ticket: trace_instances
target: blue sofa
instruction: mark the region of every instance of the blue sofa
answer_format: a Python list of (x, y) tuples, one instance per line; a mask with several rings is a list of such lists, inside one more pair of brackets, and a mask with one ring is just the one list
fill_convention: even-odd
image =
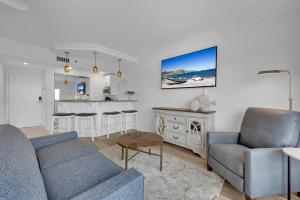
[(78, 200), (140, 200), (144, 199), (144, 178), (142, 174), (134, 169), (124, 170), (91, 147), (77, 138), (77, 132), (72, 132), (36, 138), (30, 140), (16, 127), (9, 125), (0, 125), (0, 199), (11, 200), (65, 200), (69, 199)]
[[(287, 156), (282, 153), (282, 147), (296, 147), (300, 148), (300, 139), (299, 135), (300, 129), (300, 113), (282, 110), (259, 108), (249, 108), (245, 113), (240, 133), (230, 132), (210, 132), (207, 137), (208, 151), (208, 170), (213, 170), (221, 175), (236, 188), (240, 191), (246, 193), (246, 199), (254, 199), (260, 197), (273, 196), (287, 193)], [(292, 191), (300, 193), (300, 162), (292, 158), (291, 168), (292, 172)]]

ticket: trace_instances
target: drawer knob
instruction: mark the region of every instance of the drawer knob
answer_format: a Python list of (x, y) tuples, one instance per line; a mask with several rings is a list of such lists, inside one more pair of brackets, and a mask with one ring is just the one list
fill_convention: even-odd
[(178, 119), (176, 118), (175, 116), (174, 120)]
[(178, 126), (172, 125), (174, 126), (172, 127), (176, 130), (180, 127)]
[(173, 138), (177, 140), (179, 137), (177, 136), (173, 136)]

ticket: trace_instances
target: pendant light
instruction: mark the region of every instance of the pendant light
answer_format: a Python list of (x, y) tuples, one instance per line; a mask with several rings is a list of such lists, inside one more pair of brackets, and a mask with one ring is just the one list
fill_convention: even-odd
[(68, 56), (70, 53), (66, 51), (65, 54), (66, 58), (65, 59), (66, 63), (65, 61), (64, 71), (65, 73), (69, 73), (71, 71), (72, 67), (68, 65), (68, 61), (67, 63), (68, 59)]
[(118, 59), (119, 65), (119, 71), (117, 72), (117, 76), (120, 78), (122, 78), (123, 75), (120, 69), (120, 67), (122, 59)]
[(97, 52), (93, 52), (94, 56), (94, 65), (92, 69), (93, 73), (96, 74), (99, 72), (99, 68), (97, 67), (96, 60)]

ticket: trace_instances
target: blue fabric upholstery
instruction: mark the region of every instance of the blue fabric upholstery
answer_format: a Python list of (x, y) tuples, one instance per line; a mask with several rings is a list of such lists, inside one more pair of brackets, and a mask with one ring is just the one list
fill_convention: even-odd
[(241, 130), (240, 144), (252, 148), (270, 148), (296, 146), (298, 142), (299, 137), (300, 123), (300, 112), (293, 112), (286, 110), (263, 109), (261, 108), (249, 108), (246, 112), (242, 123)]
[[(299, 137), (300, 127), (299, 119), (300, 113), (296, 112), (277, 110), (254, 108), (249, 108), (246, 112), (243, 120), (240, 134), (227, 133), (208, 133), (207, 141), (208, 147), (208, 164), (218, 173), (226, 179), (240, 191), (246, 193), (249, 197), (254, 198), (284, 194), (287, 192), (287, 156), (282, 153), (282, 146), (300, 147), (300, 141)], [(292, 158), (291, 166), (292, 172), (292, 192), (300, 192), (300, 162)], [(240, 140), (238, 140), (238, 135), (240, 135)], [(273, 146), (278, 148), (269, 148)]]
[(243, 192), (244, 190), (244, 178), (243, 178), (239, 176), (235, 173), (230, 170), (225, 166), (210, 156), (209, 156), (207, 161), (209, 164), (209, 165), (213, 167), (214, 172), (216, 172), (223, 177), (231, 184), (240, 191)]
[(103, 182), (87, 191), (76, 197), (71, 200), (86, 200), (88, 199), (99, 200), (144, 200), (144, 178), (142, 174), (133, 168), (130, 169), (119, 174)]
[(34, 149), (30, 142), (21, 131), (17, 128), (10, 125), (0, 125), (0, 199), (11, 200), (16, 200), (20, 199), (25, 200), (46, 200), (47, 198), (46, 192), (44, 186), (43, 180), (40, 173), (37, 160)]
[(77, 138), (77, 132), (71, 132), (32, 139), (28, 140), (24, 134), (18, 128), (8, 125), (0, 125), (0, 199), (11, 200), (23, 199), (26, 200), (44, 200), (48, 199), (63, 200), (70, 199), (74, 197), (85, 199), (105, 199), (110, 200), (114, 199), (131, 200), (140, 200), (144, 199), (143, 182), (143, 177), (140, 173), (133, 169), (125, 171), (107, 158), (93, 149), (82, 141)]
[(69, 132), (52, 135), (39, 137), (37, 138), (30, 139), (31, 142), (35, 149), (36, 150), (37, 150), (44, 147), (58, 143), (66, 141), (73, 139), (75, 139), (78, 137), (76, 132), (72, 131), (73, 132)]
[(44, 178), (45, 185), (47, 192), (49, 200), (66, 200), (76, 196), (85, 191), (114, 176), (124, 171), (118, 166), (113, 163), (105, 157), (99, 153), (95, 152), (95, 153), (68, 161), (62, 164), (46, 169), (42, 169), (42, 174)]
[(209, 147), (209, 156), (210, 156), (225, 166), (230, 170), (237, 175), (241, 177), (244, 177), (244, 151), (248, 149), (247, 147), (241, 145), (235, 144), (211, 144)]
[(94, 149), (89, 145), (77, 139), (67, 141), (58, 143), (53, 145), (47, 146), (36, 151), (37, 156), (40, 164), (40, 168), (48, 168), (65, 162), (71, 160), (96, 152), (96, 150)]

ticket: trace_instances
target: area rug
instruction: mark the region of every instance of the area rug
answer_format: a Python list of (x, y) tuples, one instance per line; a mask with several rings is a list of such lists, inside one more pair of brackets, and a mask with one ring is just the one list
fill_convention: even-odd
[[(199, 165), (195, 165), (167, 153), (163, 153), (163, 172), (159, 171), (159, 157), (153, 156), (144, 153), (140, 153), (129, 162), (128, 168), (133, 167), (145, 175), (145, 200), (216, 200), (220, 194), (224, 181), (221, 177), (214, 173), (206, 170), (206, 166), (203, 164)], [(124, 162), (121, 158), (121, 147), (117, 145), (114, 145), (109, 147), (101, 149), (99, 151), (118, 165), (124, 168)], [(129, 157), (136, 152), (129, 150)], [(158, 154), (154, 148), (153, 152)]]

